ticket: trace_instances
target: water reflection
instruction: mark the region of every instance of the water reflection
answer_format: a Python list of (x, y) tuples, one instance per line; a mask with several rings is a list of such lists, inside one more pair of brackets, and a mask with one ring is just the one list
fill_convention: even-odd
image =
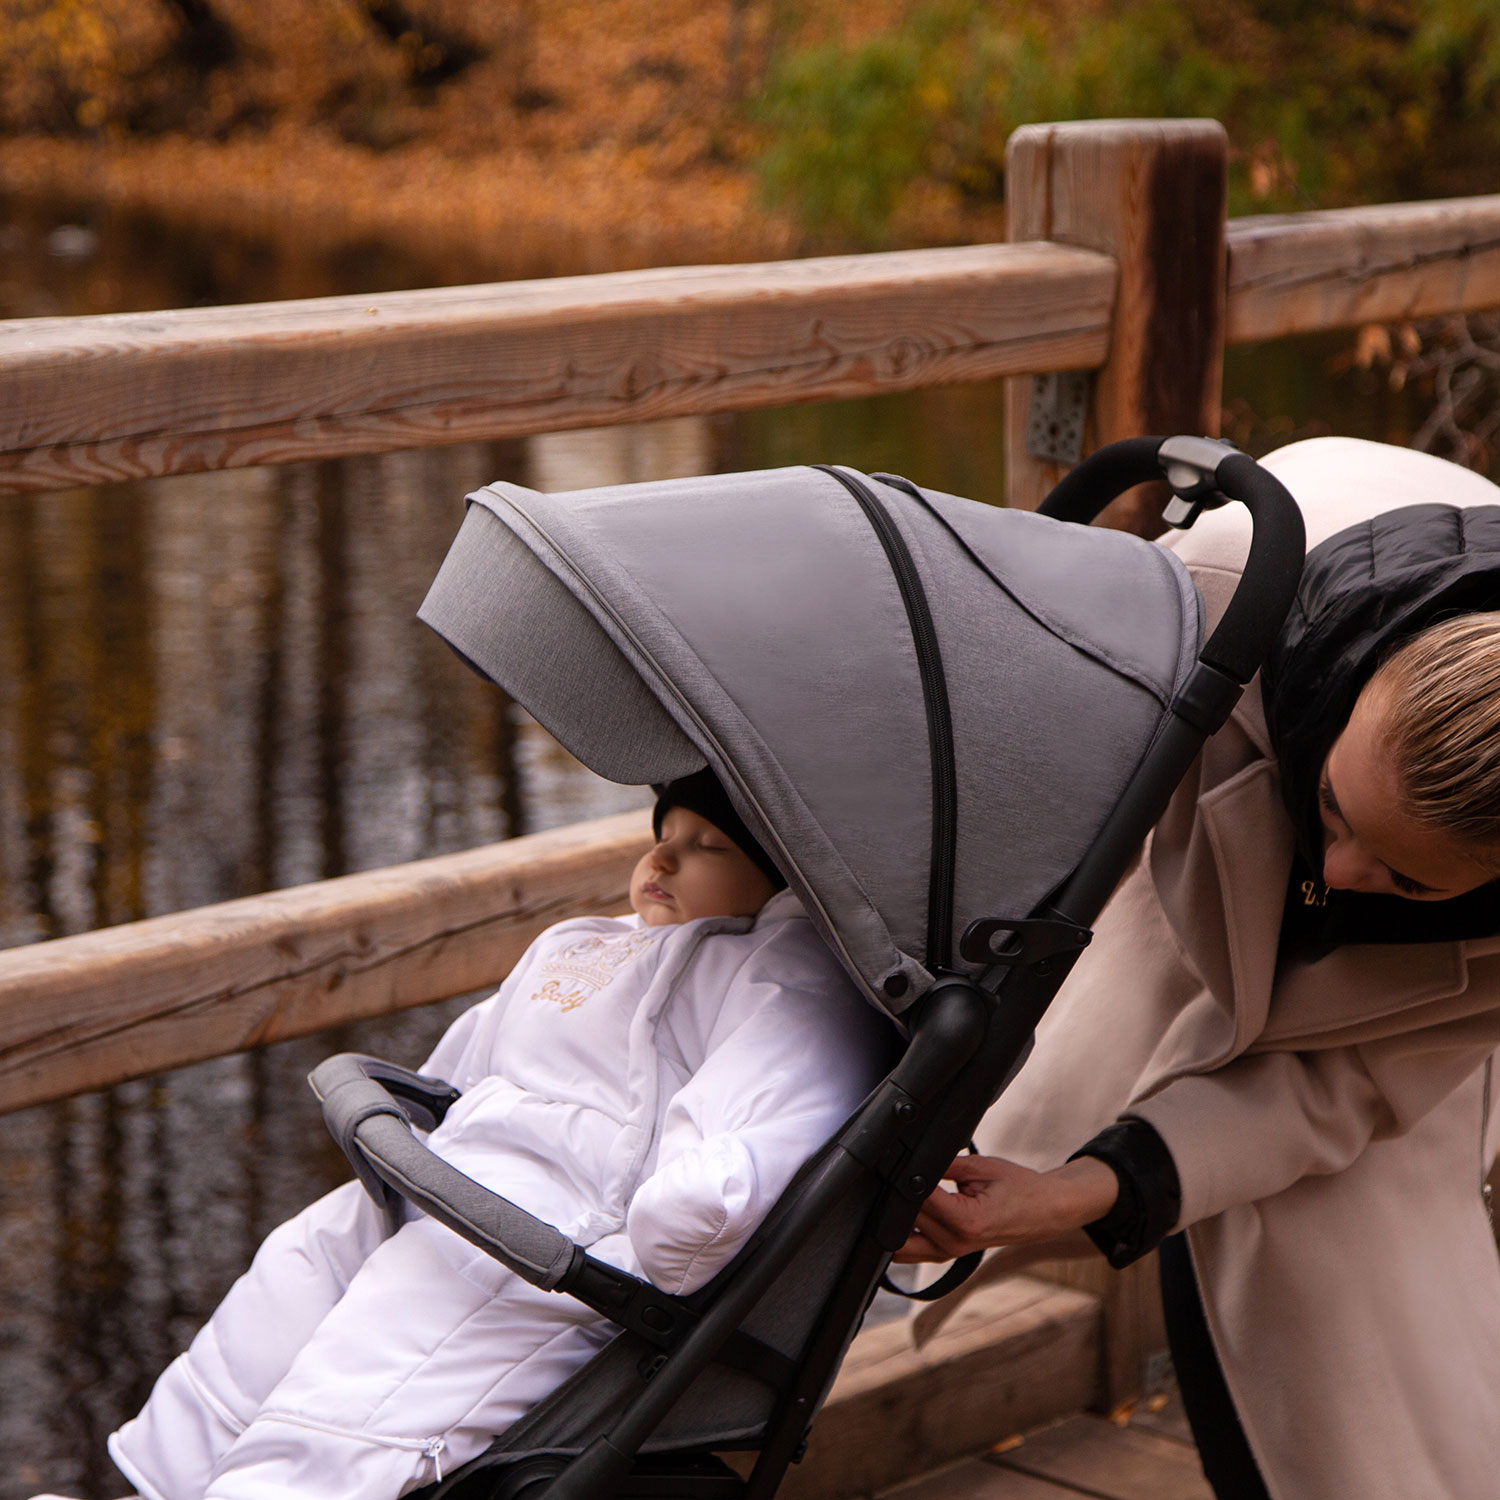
[[(636, 439), (637, 461), (623, 475), (611, 470), (594, 442), (473, 447), (122, 486), (8, 501), (0, 509), (0, 814), (3, 818), (0, 943), (23, 943), (453, 849), (638, 805), (646, 794), (595, 779), (414, 621), (414, 611), (454, 532), (464, 492), (498, 476), (533, 483), (547, 471), (591, 467), (591, 483), (644, 476), (655, 454), (704, 455), (702, 436), (680, 426)], [(92, 1094), (0, 1121), (0, 1236), (7, 1273), (0, 1291), (5, 1398), (0, 1410), (1, 1494), (20, 1497), (42, 1486), (101, 1496), (120, 1492), (102, 1451), (102, 1435), (138, 1405), (155, 1373), (188, 1338), (272, 1225), (347, 1174), (318, 1121), (302, 1077), (332, 1048), (355, 1045), (417, 1062), (462, 1001)]]

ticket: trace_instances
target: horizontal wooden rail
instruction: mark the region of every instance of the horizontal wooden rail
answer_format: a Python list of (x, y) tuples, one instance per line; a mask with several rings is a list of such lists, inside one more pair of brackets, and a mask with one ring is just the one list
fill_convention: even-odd
[(1228, 342), (1243, 343), (1361, 324), (1479, 310), (1500, 305), (1500, 195), (1233, 219), (1228, 224)]
[[(1035, 242), (727, 266), (675, 268), (424, 291), (97, 317), (11, 320), (0, 324), (0, 493), (439, 444), (851, 396), (1007, 375), (1099, 367), (1108, 351), (1116, 280), (1114, 261), (1093, 251)], [(1500, 305), (1500, 195), (1232, 220), (1227, 227), (1229, 343)]]
[(1106, 352), (1115, 281), (1113, 261), (1093, 252), (1045, 244), (979, 246), (744, 265), (673, 268), (484, 286), (138, 314), (0, 322), (0, 493), (413, 447), (860, 395), (1035, 371), (1095, 367)]
[(649, 815), (642, 811), (447, 855), (0, 952), (0, 1113), (287, 1038), (496, 985), (543, 927), (572, 915), (624, 909), (630, 869), (650, 843)]

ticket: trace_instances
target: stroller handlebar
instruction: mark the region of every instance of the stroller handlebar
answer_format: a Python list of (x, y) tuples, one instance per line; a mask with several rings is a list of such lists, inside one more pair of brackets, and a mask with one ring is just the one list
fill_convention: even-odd
[(1087, 523), (1123, 490), (1146, 481), (1166, 479), (1177, 497), (1164, 514), (1169, 525), (1190, 526), (1200, 512), (1231, 499), (1244, 503), (1252, 519), (1252, 537), (1241, 576), (1222, 618), (1199, 653), (1197, 664), (1179, 689), (1158, 740), (1054, 903), (1055, 914), (1084, 927), (1091, 926), (1150, 828), (1155, 824), (1205, 740), (1220, 728), (1273, 645), (1295, 596), (1305, 555), (1305, 527), (1295, 499), (1269, 471), (1228, 444), (1211, 438), (1132, 438), (1100, 449), (1065, 475), (1040, 510), (1053, 518)]
[(1168, 524), (1189, 527), (1201, 511), (1234, 499), (1245, 505), (1252, 518), (1252, 540), (1240, 582), (1221, 621), (1201, 651), (1200, 660), (1242, 685), (1254, 675), (1275, 639), (1295, 595), (1305, 553), (1305, 528), (1294, 498), (1270, 472), (1229, 444), (1214, 439), (1141, 437), (1116, 442), (1096, 451), (1066, 474), (1039, 509), (1048, 517), (1087, 524), (1111, 501), (1132, 486), (1155, 480), (1169, 482), (1178, 498), (1167, 510)]

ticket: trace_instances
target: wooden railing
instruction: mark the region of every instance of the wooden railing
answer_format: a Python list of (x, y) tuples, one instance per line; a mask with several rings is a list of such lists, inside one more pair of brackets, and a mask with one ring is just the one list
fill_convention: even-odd
[[(472, 287), (150, 313), (0, 322), (0, 494), (823, 400), (1036, 372), (1099, 369), (1108, 355), (1117, 270), (1110, 256), (1052, 243), (1036, 242), (748, 265), (657, 270)], [(1500, 195), (1488, 197), (1237, 220), (1227, 224), (1227, 341), (1231, 343), (1500, 305)]]
[[(1224, 221), (1224, 133), (1212, 122), (1134, 122), (1027, 127), (1012, 139), (1008, 171), (1012, 244), (743, 266), (689, 268), (249, 307), (0, 323), (0, 494), (839, 397), (959, 381), (1072, 369), (1095, 370), (1091, 444), (1139, 431), (1215, 430), (1223, 344), (1500, 305), (1500, 196)], [(644, 816), (627, 817), (0, 953), (0, 1112), (496, 983), (539, 928), (568, 914), (621, 907), (628, 868), (647, 842)], [(1009, 490), (1013, 503), (1032, 505), (1061, 469), (1027, 454), (1022, 434), (1030, 380), (1012, 380)], [(1149, 499), (1122, 515), (1142, 525)]]
[(845, 397), (1046, 369), (1090, 369), (1105, 358), (1115, 271), (1105, 255), (1050, 245), (992, 245), (767, 264), (652, 270), (483, 286), (118, 316), (44, 319), (10, 324), (0, 336), (0, 383), (25, 395), (0, 407), (0, 486), (21, 490), (396, 449)]

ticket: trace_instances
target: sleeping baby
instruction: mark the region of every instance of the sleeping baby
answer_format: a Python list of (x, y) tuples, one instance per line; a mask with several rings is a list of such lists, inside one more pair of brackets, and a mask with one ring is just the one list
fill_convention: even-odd
[[(675, 1294), (700, 1288), (737, 1252), (804, 1160), (839, 1126), (882, 1073), (887, 1025), (857, 992), (709, 771), (669, 783), (654, 809), (655, 844), (633, 870), (629, 918), (587, 917), (556, 923), (533, 943), (497, 994), (459, 1017), (423, 1067), (463, 1091), (427, 1143), (436, 1154), (609, 1262)], [(537, 1290), (442, 1225), (410, 1209), (399, 1231), (387, 1237), (381, 1210), (351, 1181), (275, 1230), (188, 1349), (162, 1374), (143, 1410), (109, 1439), (114, 1462), (149, 1500), (391, 1500), (473, 1456), (612, 1337), (614, 1326), (569, 1297)]]

